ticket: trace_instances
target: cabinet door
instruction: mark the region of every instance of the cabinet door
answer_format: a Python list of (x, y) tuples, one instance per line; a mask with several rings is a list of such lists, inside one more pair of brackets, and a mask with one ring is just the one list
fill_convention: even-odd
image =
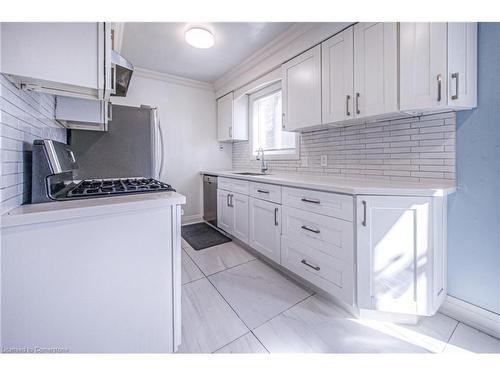
[(321, 125), (321, 46), (318, 45), (305, 52), (282, 65), (282, 95), (283, 127), (288, 131), (295, 131), (310, 126)]
[(448, 28), (448, 105), (456, 109), (465, 109), (477, 107), (477, 23), (455, 22), (449, 22)]
[(107, 131), (108, 127), (108, 121), (111, 120), (112, 112), (112, 106), (111, 102), (100, 100), (95, 100), (71, 97), (57, 96), (56, 99), (55, 118), (62, 123), (68, 128), (73, 129)]
[(231, 92), (217, 100), (217, 113), (218, 135), (218, 141), (222, 142), (225, 141), (231, 141), (233, 138), (233, 93)]
[(421, 111), (438, 109), (447, 105), (447, 23), (423, 22), (414, 23), (400, 23), (400, 104), (401, 110), (411, 111), (416, 110)]
[(105, 87), (105, 69), (110, 67), (105, 65), (105, 23), (75, 22), (51, 22), (11, 23), (3, 22), (2, 26), (2, 73), (6, 73), (15, 82), (31, 90), (36, 90), (58, 95), (73, 96), (95, 99), (103, 99)]
[(230, 204), (230, 192), (223, 190), (217, 189), (217, 213), (218, 227), (231, 235), (233, 233), (234, 217), (234, 211)]
[(321, 46), (322, 62), (322, 123), (330, 123), (350, 119), (354, 117), (353, 108), (353, 26), (346, 30), (323, 42)]
[(232, 206), (234, 212), (234, 216), (233, 235), (245, 243), (248, 243), (249, 221), (249, 197), (246, 195), (235, 193), (231, 193), (230, 202)]
[(354, 26), (354, 111), (356, 118), (360, 118), (398, 111), (398, 85), (397, 36), (397, 23), (359, 23)]
[(358, 304), (360, 308), (380, 311), (413, 314), (418, 313), (417, 306), (418, 302), (425, 305), (427, 301), (427, 294), (432, 283), (432, 278), (428, 272), (432, 267), (431, 250), (431, 199), (426, 197), (409, 197), (357, 196), (357, 264), (358, 286)]
[(250, 212), (249, 216), (250, 224), (250, 246), (262, 254), (280, 264), (280, 247), (281, 225), (281, 206), (277, 204), (250, 197)]

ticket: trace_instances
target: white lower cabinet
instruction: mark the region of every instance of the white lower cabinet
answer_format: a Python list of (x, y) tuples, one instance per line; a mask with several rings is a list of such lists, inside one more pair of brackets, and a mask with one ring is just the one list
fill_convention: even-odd
[(237, 193), (232, 193), (231, 202), (232, 207), (234, 212), (233, 231), (233, 235), (245, 243), (248, 243), (249, 225), (249, 196)]
[(299, 241), (295, 238), (287, 237), (285, 234), (282, 239), (281, 256), (281, 264), (286, 268), (324, 290), (348, 305), (353, 305), (354, 301), (354, 267), (352, 263), (346, 262), (328, 255), (310, 246), (307, 242)]
[(218, 188), (217, 195), (217, 215), (218, 227), (228, 233), (232, 235), (234, 223), (234, 211), (230, 204), (230, 198), (231, 192), (219, 189)]
[(253, 182), (248, 186), (246, 181), (220, 178), (222, 185), (241, 192), (218, 189), (218, 224), (221, 229), (236, 237), (267, 258), (272, 260), (348, 305), (359, 310), (360, 315), (393, 319), (413, 320), (420, 316), (435, 315), (446, 295), (446, 197), (380, 196), (360, 195), (356, 196), (258, 183)]
[(446, 200), (440, 197), (357, 196), (357, 276), (358, 308), (393, 313), (420, 315), (431, 315), (436, 312), (446, 294), (445, 252), (446, 248)]
[(249, 226), (250, 230), (249, 237), (249, 245), (254, 249), (275, 262), (280, 263), (281, 243), (281, 205), (251, 197), (249, 205)]
[(249, 215), (249, 197), (246, 195), (224, 190), (218, 189), (217, 196), (217, 205), (218, 227), (228, 233), (234, 236), (244, 242), (248, 244), (248, 233), (249, 227), (248, 223)]

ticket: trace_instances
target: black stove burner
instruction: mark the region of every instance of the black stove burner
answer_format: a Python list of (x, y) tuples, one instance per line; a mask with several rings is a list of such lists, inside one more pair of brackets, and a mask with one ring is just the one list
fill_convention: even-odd
[(66, 198), (74, 199), (92, 197), (137, 193), (168, 191), (175, 191), (170, 185), (151, 178), (128, 178), (124, 179), (91, 180), (83, 180), (67, 192)]

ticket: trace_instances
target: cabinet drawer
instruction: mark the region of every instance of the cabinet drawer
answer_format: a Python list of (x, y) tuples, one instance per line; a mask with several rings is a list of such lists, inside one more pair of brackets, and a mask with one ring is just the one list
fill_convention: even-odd
[(282, 237), (281, 258), (281, 265), (300, 276), (346, 303), (352, 306), (354, 293), (353, 286), (353, 265), (324, 254), (300, 241), (284, 236)]
[(282, 229), (283, 235), (291, 239), (300, 241), (330, 256), (340, 259), (349, 263), (353, 263), (353, 240), (354, 232), (353, 223), (343, 220), (331, 217), (327, 217), (307, 211), (285, 206), (283, 209), (283, 220)]
[(281, 198), (281, 186), (277, 185), (267, 184), (263, 183), (251, 182), (250, 187), (250, 195), (257, 198), (269, 201), (276, 203), (281, 204), (282, 199)]
[(283, 205), (289, 206), (316, 213), (350, 221), (353, 220), (353, 196), (332, 193), (322, 192), (312, 190), (284, 187), (283, 190), (282, 197)]
[(246, 195), (249, 195), (249, 185), (250, 185), (249, 181), (235, 179), (220, 177), (218, 179), (218, 188), (221, 189), (230, 191)]

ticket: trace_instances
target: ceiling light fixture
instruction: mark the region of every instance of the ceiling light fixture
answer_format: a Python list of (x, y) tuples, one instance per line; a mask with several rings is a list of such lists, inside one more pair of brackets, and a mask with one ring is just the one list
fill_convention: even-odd
[(213, 34), (209, 31), (202, 28), (197, 27), (189, 29), (185, 33), (185, 41), (190, 45), (196, 48), (205, 49), (212, 47), (215, 43), (215, 39)]

